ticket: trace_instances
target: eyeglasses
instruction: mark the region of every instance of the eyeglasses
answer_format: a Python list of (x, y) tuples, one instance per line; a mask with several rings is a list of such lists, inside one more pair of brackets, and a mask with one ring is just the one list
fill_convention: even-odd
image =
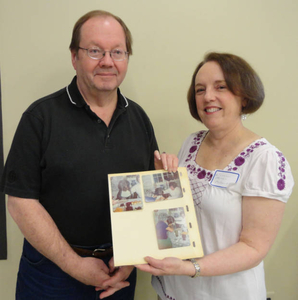
[(86, 50), (88, 55), (91, 59), (98, 60), (102, 59), (105, 55), (108, 52), (110, 53), (110, 57), (115, 61), (122, 61), (126, 59), (129, 53), (123, 50), (119, 49), (110, 50), (112, 51), (105, 51), (97, 47), (86, 49), (87, 48), (78, 47), (79, 49)]

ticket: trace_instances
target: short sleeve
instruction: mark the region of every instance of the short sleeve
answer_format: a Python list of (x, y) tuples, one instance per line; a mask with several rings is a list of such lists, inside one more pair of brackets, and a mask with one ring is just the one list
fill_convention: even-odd
[(245, 177), (244, 184), (243, 196), (254, 196), (275, 199), (283, 202), (287, 202), (292, 192), (294, 182), (289, 163), (281, 152), (274, 147), (261, 151), (248, 165), (247, 177)]
[(22, 117), (18, 126), (13, 141), (5, 166), (2, 178), (1, 186), (1, 190), (6, 194), (17, 197), (38, 199), (40, 190), (41, 178), (41, 168), (40, 166), (41, 158), (42, 122), (36, 117), (29, 113), (25, 112)]

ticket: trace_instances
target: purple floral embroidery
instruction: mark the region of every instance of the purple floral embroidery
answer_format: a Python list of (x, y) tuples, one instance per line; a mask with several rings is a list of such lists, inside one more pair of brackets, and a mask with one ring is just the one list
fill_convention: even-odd
[(204, 131), (200, 131), (194, 139), (192, 143), (193, 144), (189, 150), (189, 154), (186, 160), (187, 161), (194, 160), (195, 158), (197, 148), (198, 149), (201, 142), (201, 139), (205, 132)]
[(278, 175), (280, 178), (277, 183), (277, 187), (279, 190), (283, 190), (285, 187), (285, 181), (286, 177), (284, 173), (285, 173), (285, 158), (281, 152), (277, 151), (276, 152), (280, 158), (279, 162), (280, 164), (279, 171)]
[(194, 138), (191, 144), (188, 155), (185, 161), (188, 172), (191, 176), (190, 180), (190, 184), (193, 196), (195, 206), (200, 208), (201, 200), (204, 191), (208, 185), (213, 175), (213, 173), (198, 166), (195, 162), (197, 151), (203, 139), (206, 134), (206, 131), (200, 131)]
[(175, 298), (170, 296), (166, 294), (164, 287), (160, 278), (158, 277), (160, 276), (156, 276), (156, 277), (158, 280), (161, 286), (164, 296), (168, 299), (173, 300), (177, 300)]
[(197, 146), (192, 146), (189, 151), (191, 153), (195, 152), (197, 150)]
[(266, 143), (262, 141), (257, 141), (259, 142), (256, 142), (247, 147), (244, 151), (240, 153), (237, 157), (227, 168), (228, 171), (234, 171), (238, 170), (238, 168), (244, 164), (246, 160), (254, 151), (254, 149), (258, 148), (261, 146), (266, 145)]
[(277, 186), (279, 190), (283, 190), (285, 187), (285, 181), (283, 179), (279, 179), (277, 183)]
[[(193, 139), (185, 162), (189, 174), (190, 184), (192, 192), (194, 203), (196, 207), (201, 208), (201, 201), (203, 193), (208, 185), (211, 179), (212, 179), (213, 173), (198, 166), (195, 161), (197, 153), (201, 143), (207, 132), (205, 131), (199, 131)], [(245, 149), (224, 169), (227, 171), (236, 171), (240, 169), (245, 163), (253, 152), (257, 149), (267, 144), (267, 140), (262, 139), (255, 142), (250, 145)], [(279, 157), (278, 177), (279, 178), (276, 184), (277, 188), (281, 191), (285, 189), (286, 185), (285, 166), (286, 160), (282, 153), (278, 151), (275, 151)]]
[(234, 162), (235, 162), (236, 167), (237, 166), (241, 166), (245, 161), (245, 159), (244, 158), (240, 156), (241, 157), (237, 157)]
[[(247, 147), (244, 151), (239, 154), (236, 158), (227, 168), (228, 171), (234, 171), (238, 170), (238, 168), (244, 164), (246, 160), (254, 151), (254, 149), (259, 148), (259, 147), (268, 144), (263, 141), (258, 141), (256, 142)], [(194, 162), (196, 157), (197, 151), (199, 148), (202, 141), (202, 139), (205, 135), (207, 131), (200, 131), (194, 138), (192, 142), (192, 144), (189, 150), (189, 153), (185, 161), (188, 162)], [(210, 181), (213, 175), (212, 172), (206, 172), (206, 170), (200, 168), (196, 169), (197, 168), (191, 163), (187, 165), (187, 169), (189, 170), (190, 174), (197, 175), (197, 179), (202, 179)]]
[(207, 171), (203, 170), (199, 172), (197, 176), (199, 179), (202, 179), (206, 177), (206, 172)]

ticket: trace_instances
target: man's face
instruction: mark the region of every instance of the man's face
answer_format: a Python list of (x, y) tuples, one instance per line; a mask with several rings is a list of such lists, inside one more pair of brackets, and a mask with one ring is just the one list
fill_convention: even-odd
[[(82, 94), (87, 97), (89, 94), (96, 95), (100, 92), (112, 92), (117, 90), (117, 89), (124, 79), (127, 71), (128, 63), (128, 58), (122, 61), (113, 61), (109, 52), (107, 52), (103, 58), (99, 60), (95, 60), (89, 57), (86, 50), (79, 49), (77, 54), (72, 51), (72, 63), (77, 74), (77, 83)], [(81, 29), (80, 47), (87, 48), (98, 47), (104, 51), (110, 51), (114, 49), (121, 49), (126, 51), (126, 43), (124, 31), (120, 24), (113, 17), (94, 17), (85, 22)]]

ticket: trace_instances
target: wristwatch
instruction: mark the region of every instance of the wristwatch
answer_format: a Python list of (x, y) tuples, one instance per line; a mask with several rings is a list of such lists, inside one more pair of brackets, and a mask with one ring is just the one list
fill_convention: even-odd
[(200, 267), (197, 261), (193, 258), (188, 260), (191, 261), (195, 268), (196, 273), (192, 276), (189, 277), (194, 278), (195, 278), (199, 276), (200, 276)]

